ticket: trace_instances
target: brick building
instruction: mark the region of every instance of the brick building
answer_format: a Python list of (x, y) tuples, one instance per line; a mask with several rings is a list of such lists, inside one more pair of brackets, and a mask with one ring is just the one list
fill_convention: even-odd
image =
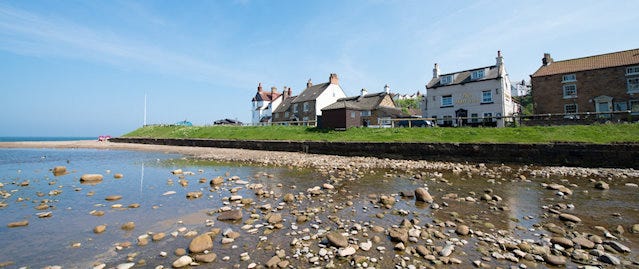
[[(531, 77), (533, 102), (535, 113), (540, 114), (552, 113), (569, 115), (574, 113), (624, 111), (632, 110), (633, 114), (639, 114), (639, 49), (630, 50), (566, 60), (554, 61), (547, 52), (542, 59), (542, 65)], [(609, 117), (609, 114), (603, 114), (599, 116)]]
[(362, 88), (361, 95), (357, 96), (341, 98), (334, 103), (322, 109), (323, 113), (322, 124), (321, 128), (334, 129), (344, 129), (348, 128), (375, 125), (380, 125), (382, 121), (390, 121), (391, 118), (395, 118), (408, 116), (403, 113), (401, 109), (396, 107), (392, 95), (388, 92), (384, 92), (368, 94), (366, 90)]

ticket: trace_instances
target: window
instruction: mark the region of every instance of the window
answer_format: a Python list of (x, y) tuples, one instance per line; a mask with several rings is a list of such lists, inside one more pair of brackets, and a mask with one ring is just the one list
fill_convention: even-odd
[(629, 78), (627, 79), (628, 93), (639, 93), (639, 77), (632, 77), (634, 78)]
[(452, 107), (453, 105), (453, 100), (452, 95), (441, 96), (441, 106), (444, 107)]
[(356, 117), (356, 113), (353, 111), (351, 111), (350, 116), (351, 118), (355, 118)]
[(639, 113), (639, 100), (630, 100), (629, 103), (630, 109), (633, 113), (633, 115)]
[(574, 74), (567, 74), (569, 75), (564, 75), (562, 78), (562, 82), (572, 82), (576, 81), (576, 75)]
[(371, 112), (370, 110), (368, 111), (361, 111), (361, 116), (365, 117), (366, 116), (371, 116)]
[(297, 113), (298, 111), (298, 106), (299, 105), (295, 104), (293, 106), (293, 113)]
[(564, 114), (574, 114), (578, 112), (577, 105), (578, 104), (565, 104), (564, 107)]
[(486, 122), (492, 122), (492, 113), (483, 113), (483, 121)]
[(476, 80), (484, 77), (484, 70), (477, 70), (472, 72), (471, 77), (472, 80)]
[(289, 118), (289, 113), (287, 110), (284, 115), (285, 118)]
[(441, 79), (440, 84), (444, 85), (451, 84), (452, 82), (452, 77), (454, 76), (450, 75), (446, 75), (448, 76), (443, 76)]
[(575, 84), (568, 84), (563, 86), (563, 94), (564, 98), (576, 98), (577, 96), (577, 89)]
[(307, 122), (309, 119), (307, 116), (305, 118), (304, 116), (302, 120), (305, 122)]
[(626, 102), (625, 101), (623, 102), (614, 102), (613, 109), (614, 107), (614, 111), (626, 111), (628, 110), (628, 106)]
[(634, 75), (639, 74), (639, 66), (631, 66), (633, 67), (628, 67), (626, 70), (626, 75)]
[(279, 113), (275, 113), (273, 117), (275, 118), (273, 119), (278, 119), (279, 117)]
[(478, 114), (476, 113), (471, 113), (471, 122), (473, 123), (477, 123), (478, 121)]
[(491, 90), (485, 90), (487, 91), (482, 91), (482, 103), (493, 103), (492, 92)]
[(452, 126), (453, 124), (453, 117), (451, 116), (443, 116), (443, 125), (446, 126)]
[(304, 102), (303, 105), (303, 111), (305, 112), (309, 111), (309, 106), (308, 102)]

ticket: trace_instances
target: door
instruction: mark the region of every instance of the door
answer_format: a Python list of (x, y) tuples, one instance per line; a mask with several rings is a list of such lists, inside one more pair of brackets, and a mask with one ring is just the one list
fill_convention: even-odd
[(460, 109), (454, 112), (457, 119), (457, 121), (456, 121), (458, 126), (463, 126), (467, 125), (468, 121), (467, 115), (468, 117), (468, 111), (464, 109)]
[(612, 105), (612, 97), (608, 96), (599, 96), (595, 98), (594, 99), (596, 106), (596, 112), (601, 113), (603, 114), (598, 114), (600, 118), (610, 118), (610, 114), (606, 114), (606, 113), (611, 111)]

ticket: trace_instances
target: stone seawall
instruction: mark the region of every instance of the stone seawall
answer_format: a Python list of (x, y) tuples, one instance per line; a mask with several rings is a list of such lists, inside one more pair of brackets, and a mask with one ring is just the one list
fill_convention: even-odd
[(311, 141), (272, 141), (250, 140), (184, 139), (132, 138), (112, 138), (110, 142), (184, 146), (230, 148), (258, 150), (279, 151), (348, 156), (362, 156), (398, 159), (467, 162), (547, 165), (554, 166), (600, 167), (623, 168), (639, 168), (639, 143), (601, 144), (567, 143), (531, 144), (474, 143), (412, 143), (390, 142), (333, 142)]

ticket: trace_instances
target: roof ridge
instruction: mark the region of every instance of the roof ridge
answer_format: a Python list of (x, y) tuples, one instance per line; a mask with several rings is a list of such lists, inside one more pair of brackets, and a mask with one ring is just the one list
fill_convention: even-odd
[(497, 67), (497, 65), (491, 65), (489, 66), (479, 67), (465, 70), (448, 73), (442, 74), (439, 76), (443, 76), (450, 75), (460, 73), (472, 71), (477, 70), (484, 68), (490, 68)]
[(569, 59), (556, 61), (553, 60), (552, 63), (564, 62), (569, 61), (585, 59), (603, 56), (615, 54), (626, 53), (632, 51), (638, 51), (639, 53), (639, 48), (635, 48), (637, 49), (631, 49), (622, 51), (612, 52), (595, 55), (593, 55), (581, 57)]

